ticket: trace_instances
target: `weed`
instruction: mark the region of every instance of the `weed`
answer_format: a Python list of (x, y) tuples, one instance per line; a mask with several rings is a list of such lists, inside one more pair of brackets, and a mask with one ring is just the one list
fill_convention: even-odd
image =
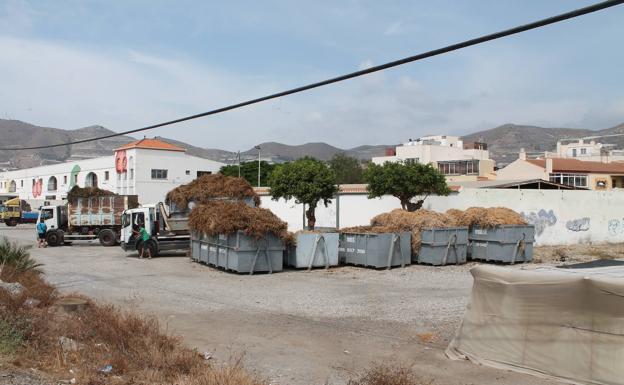
[(21, 246), (14, 242), (9, 241), (8, 237), (2, 237), (0, 240), (0, 270), (4, 270), (5, 267), (11, 267), (14, 273), (19, 274), (31, 270), (36, 270), (43, 265), (41, 265), (31, 258), (27, 247)]
[(423, 379), (415, 374), (412, 370), (401, 366), (377, 363), (358, 378), (349, 380), (348, 385), (432, 385), (434, 381)]

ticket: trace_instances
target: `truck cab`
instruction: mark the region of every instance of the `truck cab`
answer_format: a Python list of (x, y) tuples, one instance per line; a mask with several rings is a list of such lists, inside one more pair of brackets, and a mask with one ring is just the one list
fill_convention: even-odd
[(165, 208), (163, 203), (160, 202), (156, 204), (147, 204), (137, 208), (125, 210), (122, 215), (122, 227), (120, 235), (120, 242), (121, 246), (124, 251), (139, 251), (143, 246), (143, 241), (139, 239), (136, 233), (143, 225), (150, 237), (148, 246), (151, 250), (152, 256), (156, 256), (160, 251), (167, 250), (188, 250), (190, 243), (190, 237), (187, 222), (170, 218), (169, 214)]
[(36, 224), (45, 223), (46, 227), (47, 227), (46, 238), (47, 243), (51, 246), (56, 246), (63, 243), (64, 234), (63, 229), (67, 222), (67, 206), (57, 206), (42, 206), (40, 209)]
[(18, 198), (14, 198), (4, 202), (0, 209), (0, 220), (8, 226), (12, 227), (16, 225), (21, 222), (22, 216), (22, 201)]

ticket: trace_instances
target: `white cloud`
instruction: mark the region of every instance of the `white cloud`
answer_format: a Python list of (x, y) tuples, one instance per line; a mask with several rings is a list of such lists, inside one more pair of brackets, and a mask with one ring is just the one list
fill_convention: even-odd
[[(314, 141), (324, 141), (341, 147), (354, 147), (362, 144), (393, 143), (428, 133), (464, 133), (509, 122), (555, 126), (579, 126), (588, 121), (599, 121), (601, 114), (616, 120), (624, 114), (624, 102), (619, 100), (605, 106), (602, 100), (583, 96), (548, 97), (540, 94), (549, 73), (550, 63), (524, 56), (521, 71), (512, 65), (520, 60), (513, 52), (501, 52), (499, 56), (456, 58), (462, 64), (425, 72), (418, 67), (408, 67), (399, 72), (378, 73), (304, 93), (153, 131), (146, 134), (172, 137), (198, 146), (245, 150), (262, 141), (279, 141), (293, 144)], [(105, 50), (42, 40), (0, 37), (2, 88), (0, 95), (0, 117), (8, 116), (40, 125), (64, 128), (75, 128), (96, 124), (120, 131), (194, 114), (277, 91), (293, 86), (215, 68), (173, 55), (161, 55), (134, 50)], [(359, 68), (370, 68), (374, 61), (367, 59), (360, 63)]]

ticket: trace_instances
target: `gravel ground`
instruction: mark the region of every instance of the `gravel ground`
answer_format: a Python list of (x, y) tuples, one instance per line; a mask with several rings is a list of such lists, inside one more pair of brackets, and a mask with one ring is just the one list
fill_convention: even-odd
[[(47, 278), (64, 292), (80, 292), (95, 298), (156, 315), (170, 331), (183, 336), (186, 342), (202, 351), (211, 351), (217, 360), (224, 361), (244, 352), (246, 365), (275, 384), (342, 384), (375, 361), (398, 362), (412, 367), (424, 376), (436, 379), (436, 384), (546, 384), (550, 382), (524, 375), (481, 367), (465, 362), (450, 361), (444, 357), (443, 351), (462, 317), (469, 298), (472, 282), (469, 270), (473, 265), (437, 267), (415, 265), (388, 271), (346, 267), (308, 272), (291, 270), (271, 275), (239, 275), (222, 272), (193, 262), (181, 256), (166, 256), (149, 260), (138, 260), (135, 255), (127, 255), (118, 247), (105, 248), (87, 243), (76, 243), (70, 247), (32, 249), (32, 254), (44, 267)], [(0, 230), (0, 234), (29, 243), (33, 242), (34, 228), (26, 226)]]

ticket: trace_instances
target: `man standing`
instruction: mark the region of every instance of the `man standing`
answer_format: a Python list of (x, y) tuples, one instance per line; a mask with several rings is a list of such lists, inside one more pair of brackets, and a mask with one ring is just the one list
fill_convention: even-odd
[(146, 251), (147, 251), (148, 256), (148, 260), (152, 258), (151, 250), (149, 249), (148, 245), (150, 238), (150, 237), (143, 224), (138, 225), (140, 226), (138, 231), (134, 231), (135, 235), (142, 240), (142, 247), (139, 254), (139, 259), (143, 258)]
[(39, 248), (47, 246), (46, 241), (46, 236), (47, 228), (46, 224), (42, 221), (40, 221), (36, 226), (36, 228), (38, 236), (38, 246)]

